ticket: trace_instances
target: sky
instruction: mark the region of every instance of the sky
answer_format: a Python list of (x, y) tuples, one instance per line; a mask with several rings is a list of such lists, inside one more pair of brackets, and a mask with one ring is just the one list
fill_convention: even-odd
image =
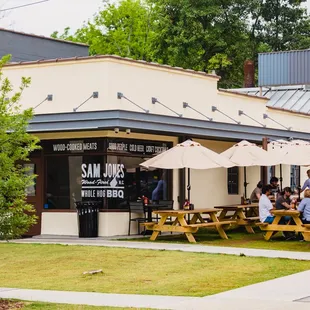
[[(0, 27), (39, 35), (50, 36), (55, 31), (63, 32), (63, 29), (69, 26), (73, 31), (82, 26), (84, 22), (92, 18), (92, 17), (102, 5), (103, 0), (49, 0), (49, 1), (35, 5), (4, 12), (0, 12)], [(39, 1), (41, 0), (0, 0), (0, 11), (4, 9)], [(310, 12), (310, 0), (307, 1), (307, 6)]]
[[(64, 28), (68, 26), (74, 30), (75, 30), (82, 26), (84, 22), (92, 18), (102, 4), (103, 0), (49, 0), (49, 1), (35, 5), (26, 7), (4, 12), (0, 12), (0, 27), (7, 28), (28, 33), (49, 36), (56, 30), (62, 33)], [(41, 0), (0, 0), (0, 10), (39, 1)]]

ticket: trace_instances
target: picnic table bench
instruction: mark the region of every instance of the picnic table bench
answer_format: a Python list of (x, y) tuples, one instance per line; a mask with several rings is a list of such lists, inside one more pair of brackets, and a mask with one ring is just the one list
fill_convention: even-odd
[[(150, 240), (154, 241), (158, 236), (160, 232), (180, 232), (185, 234), (189, 242), (197, 242), (192, 234), (197, 232), (199, 228), (214, 227), (218, 232), (220, 236), (224, 239), (228, 239), (228, 238), (222, 226), (225, 225), (229, 225), (236, 222), (234, 220), (220, 221), (219, 220), (216, 215), (220, 210), (212, 208), (208, 209), (188, 210), (163, 210), (153, 211), (154, 214), (158, 214), (160, 217), (159, 223), (153, 222), (144, 223), (148, 230), (153, 230)], [(202, 214), (207, 214), (211, 217), (207, 220), (202, 217)], [(189, 222), (186, 219), (186, 215), (193, 215)], [(173, 220), (171, 221), (166, 221), (170, 216)]]
[[(303, 236), (305, 241), (310, 241), (310, 224), (303, 224), (300, 218), (300, 212), (296, 210), (272, 210), (271, 212), (275, 217), (272, 224), (264, 223), (259, 223), (255, 224), (263, 231), (266, 231), (266, 234), (264, 236), (265, 240), (270, 240), (271, 237), (277, 232), (283, 231), (288, 232), (300, 232)], [(278, 224), (283, 216), (290, 216), (291, 220), (286, 224)]]
[[(258, 206), (257, 202), (252, 204), (245, 205), (237, 204), (222, 206), (215, 206), (214, 208), (222, 210), (219, 216), (219, 220), (222, 221), (228, 219), (236, 221), (236, 224), (240, 226), (244, 226), (246, 229), (248, 233), (250, 233), (254, 234), (255, 233), (252, 226), (258, 221), (259, 221), (258, 210)], [(228, 212), (232, 213), (228, 216), (227, 214)]]

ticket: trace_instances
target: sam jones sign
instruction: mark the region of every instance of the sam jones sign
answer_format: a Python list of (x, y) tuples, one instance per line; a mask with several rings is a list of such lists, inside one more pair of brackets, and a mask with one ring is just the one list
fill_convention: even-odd
[(84, 162), (81, 166), (82, 174), (82, 179), (81, 196), (85, 198), (117, 198), (124, 199), (124, 177), (125, 175), (124, 170), (125, 168), (123, 164), (118, 164), (106, 163), (101, 170), (101, 163), (84, 164)]

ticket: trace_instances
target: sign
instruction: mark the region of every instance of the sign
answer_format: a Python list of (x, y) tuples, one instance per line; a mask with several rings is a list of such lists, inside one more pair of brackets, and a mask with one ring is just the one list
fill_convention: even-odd
[(73, 154), (102, 153), (106, 151), (120, 154), (124, 154), (149, 155), (151, 156), (162, 152), (167, 150), (172, 147), (172, 142), (162, 142), (141, 140), (129, 139), (123, 139), (117, 138), (113, 139), (107, 138), (98, 138), (94, 139), (88, 138), (90, 139), (62, 140), (55, 140), (43, 141), (41, 142), (44, 154)]
[(46, 141), (42, 141), (42, 145), (44, 153), (51, 154), (49, 153), (56, 154), (73, 154), (97, 152), (103, 152), (103, 140), (101, 139), (81, 139), (77, 140), (60, 140)]
[(161, 142), (151, 141), (150, 142), (141, 140), (117, 139), (108, 139), (107, 144), (107, 150), (110, 152), (115, 152), (135, 154), (152, 155), (160, 153), (165, 151), (169, 149), (172, 145), (171, 143), (165, 143)]
[(113, 198), (124, 199), (124, 180), (125, 174), (124, 170), (125, 168), (123, 164), (107, 163), (102, 168), (100, 163), (90, 163), (86, 164), (84, 162), (81, 166), (82, 175), (81, 186), (81, 198)]
[(92, 143), (76, 142), (71, 142), (71, 143), (64, 144), (66, 143), (57, 144), (53, 144), (53, 151), (56, 152), (63, 152), (67, 151), (76, 152), (82, 152), (92, 150), (96, 151), (98, 149), (97, 142)]

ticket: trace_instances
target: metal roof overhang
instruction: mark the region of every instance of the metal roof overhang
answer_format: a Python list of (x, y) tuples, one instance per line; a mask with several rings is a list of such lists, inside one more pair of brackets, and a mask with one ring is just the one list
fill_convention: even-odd
[(71, 131), (100, 130), (112, 130), (117, 127), (121, 129), (124, 128), (129, 128), (133, 131), (138, 132), (176, 136), (189, 136), (195, 138), (204, 138), (222, 140), (240, 140), (244, 139), (252, 141), (261, 141), (263, 137), (267, 137), (271, 139), (287, 139), (292, 138), (297, 139), (310, 140), (310, 133), (268, 128), (217, 122), (162, 115), (151, 114), (120, 110), (111, 110), (105, 111), (79, 112), (35, 115), (28, 128), (28, 132), (37, 133), (48, 132)]

